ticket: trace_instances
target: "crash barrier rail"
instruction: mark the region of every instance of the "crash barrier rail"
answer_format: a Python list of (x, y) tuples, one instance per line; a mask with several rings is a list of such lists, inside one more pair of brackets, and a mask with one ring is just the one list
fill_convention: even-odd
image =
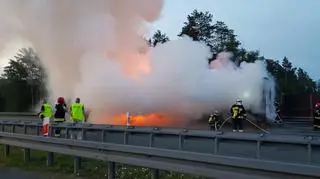
[(7, 116), (5, 117), (12, 116), (35, 116), (36, 118), (37, 114), (38, 113), (30, 112), (0, 112), (0, 116)]
[(301, 179), (308, 178), (320, 177), (320, 166), (287, 163), (270, 161), (266, 161), (255, 159), (248, 159), (236, 157), (229, 157), (210, 154), (205, 154), (185, 151), (162, 149), (128, 145), (76, 140), (56, 138), (9, 133), (0, 132), (0, 144), (4, 144), (6, 157), (10, 154), (10, 146), (20, 147), (24, 149), (23, 157), (25, 162), (30, 161), (30, 149), (44, 151), (48, 152), (47, 159), (47, 166), (53, 165), (54, 159), (54, 153), (69, 155), (73, 156), (77, 154), (74, 159), (74, 170), (75, 174), (81, 166), (81, 157), (107, 161), (108, 163), (108, 178), (112, 179), (116, 178), (116, 164), (124, 164), (150, 168), (153, 168), (153, 179), (159, 179), (159, 170), (173, 171), (177, 172), (190, 174), (198, 176), (211, 177), (218, 179), (232, 178), (245, 179), (289, 178), (292, 179), (297, 178)]
[(297, 116), (281, 116), (282, 119), (287, 122), (296, 122), (294, 121), (301, 122), (313, 122), (313, 115), (312, 117), (308, 116), (301, 117)]
[[(49, 136), (54, 136), (54, 130), (61, 129), (61, 138), (70, 138), (72, 135), (81, 134), (82, 140), (109, 143), (130, 145), (177, 150), (219, 155), (245, 157), (250, 158), (274, 160), (276, 161), (291, 160), (295, 162), (313, 165), (320, 160), (320, 137), (312, 136), (275, 135), (256, 134), (250, 133), (226, 133), (211, 131), (164, 128), (158, 128), (126, 126), (100, 125), (94, 124), (83, 124), (63, 123), (50, 126)], [(40, 135), (40, 130), (43, 125), (39, 122), (25, 121), (23, 122), (6, 120), (8, 121), (0, 120), (0, 132), (19, 133), (29, 135)], [(288, 153), (297, 151), (298, 155), (291, 155)], [(242, 153), (236, 152), (236, 150), (243, 151)], [(285, 157), (290, 159), (281, 159)]]

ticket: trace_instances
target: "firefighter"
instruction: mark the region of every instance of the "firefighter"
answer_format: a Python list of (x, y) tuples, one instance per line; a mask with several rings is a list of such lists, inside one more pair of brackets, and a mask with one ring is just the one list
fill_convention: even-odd
[(232, 106), (230, 110), (232, 118), (233, 126), (233, 132), (243, 132), (243, 120), (247, 119), (246, 118), (246, 111), (243, 105), (241, 100), (237, 100), (235, 104), (233, 105)]
[(48, 136), (49, 132), (49, 127), (50, 121), (53, 115), (53, 113), (52, 106), (48, 103), (46, 99), (43, 102), (42, 106), (41, 104), (41, 108), (40, 112), (41, 111), (39, 116), (42, 120), (42, 127), (43, 125), (42, 129), (42, 132), (44, 136)]
[(320, 102), (319, 102), (315, 105), (314, 114), (314, 120), (313, 122), (314, 130), (320, 129)]
[(219, 119), (219, 115), (218, 111), (215, 111), (214, 113), (209, 116), (208, 125), (209, 123), (209, 128), (210, 130), (214, 130), (216, 131), (220, 128), (221, 122)]
[(281, 123), (281, 119), (280, 115), (281, 111), (280, 110), (280, 106), (278, 102), (275, 102), (276, 116), (277, 114), (275, 121), (277, 123)]
[[(57, 102), (55, 106), (55, 110), (53, 122), (55, 124), (63, 123), (65, 120), (65, 115), (67, 111), (67, 107), (65, 103), (65, 101), (63, 97), (59, 97), (57, 100)], [(55, 132), (55, 137), (60, 137), (61, 133), (61, 130), (60, 129), (56, 129)]]
[[(74, 123), (84, 123), (86, 120), (86, 116), (84, 106), (84, 104), (80, 102), (80, 98), (76, 98), (75, 104), (74, 102), (70, 107), (70, 111), (71, 119), (73, 122)], [(81, 132), (78, 132), (75, 137), (80, 140), (82, 139)], [(71, 138), (73, 138), (73, 134), (72, 133)]]

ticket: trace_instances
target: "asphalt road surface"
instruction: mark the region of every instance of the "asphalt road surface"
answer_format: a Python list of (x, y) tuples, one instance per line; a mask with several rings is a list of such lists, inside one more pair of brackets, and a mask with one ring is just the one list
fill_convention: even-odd
[(26, 172), (18, 169), (12, 168), (0, 168), (0, 178), (3, 179), (42, 179), (42, 177), (39, 177), (39, 175), (32, 173)]

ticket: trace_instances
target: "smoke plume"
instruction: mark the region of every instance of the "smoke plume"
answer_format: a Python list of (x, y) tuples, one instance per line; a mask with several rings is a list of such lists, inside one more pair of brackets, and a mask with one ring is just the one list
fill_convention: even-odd
[(18, 41), (31, 44), (39, 55), (49, 75), (48, 86), (52, 97), (62, 96), (72, 99), (79, 96), (92, 113), (91, 120), (95, 121), (99, 115), (103, 114), (109, 116), (127, 112), (160, 113), (175, 116), (192, 118), (217, 108), (227, 108), (238, 98), (243, 99), (245, 105), (254, 112), (261, 113), (265, 111), (262, 94), (264, 87), (263, 77), (267, 76), (264, 65), (261, 61), (254, 64), (241, 64), (240, 68), (235, 66), (230, 60), (230, 53), (222, 53), (208, 66), (207, 60), (210, 55), (209, 48), (204, 44), (192, 41), (186, 37), (166, 43), (150, 49), (142, 37), (148, 32), (148, 25), (159, 18), (163, 4), (163, 0), (38, 0), (2, 0), (0, 4), (1, 35), (0, 46), (12, 41)]

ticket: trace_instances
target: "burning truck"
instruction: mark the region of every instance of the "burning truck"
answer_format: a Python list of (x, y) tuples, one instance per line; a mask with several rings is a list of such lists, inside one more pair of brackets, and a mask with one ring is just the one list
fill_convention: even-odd
[[(265, 66), (262, 61), (248, 64), (244, 63), (239, 66), (230, 60), (231, 58), (230, 53), (220, 53), (215, 60), (210, 63), (208, 70), (205, 69), (192, 75), (190, 79), (191, 83), (184, 81), (178, 85), (168, 86), (167, 88), (173, 88), (169, 93), (174, 95), (169, 95), (165, 92), (161, 91), (161, 97), (156, 97), (152, 95), (148, 96), (139, 102), (141, 93), (136, 94), (130, 97), (129, 105), (124, 104), (118, 105), (112, 109), (108, 109), (109, 113), (104, 110), (105, 114), (90, 116), (95, 123), (105, 123), (119, 125), (128, 125), (127, 124), (138, 126), (164, 126), (181, 127), (193, 122), (201, 120), (201, 116), (206, 113), (209, 114), (217, 110), (224, 114), (225, 118), (228, 118), (231, 105), (238, 99), (242, 100), (245, 107), (254, 118), (253, 120), (261, 120), (274, 121), (276, 117), (274, 104), (275, 94), (275, 84), (273, 78), (266, 73)], [(146, 93), (153, 90), (162, 89), (167, 84), (163, 82), (159, 84), (155, 83), (151, 83), (151, 87), (144, 91)], [(176, 68), (172, 68), (172, 75), (176, 75), (180, 71)], [(138, 114), (139, 109), (134, 106), (136, 103), (143, 112)], [(138, 87), (135, 91), (142, 91)], [(155, 77), (162, 77), (161, 74)], [(162, 79), (157, 81), (167, 81)], [(147, 107), (148, 111), (144, 111)], [(151, 81), (155, 81), (153, 78)], [(200, 82), (198, 79), (202, 79)]]
[[(147, 126), (153, 126), (180, 127), (185, 127), (191, 125), (195, 123), (206, 123), (209, 115), (215, 110), (213, 106), (212, 110), (208, 110), (206, 113), (201, 116), (196, 117), (194, 116), (190, 116), (189, 119), (184, 119), (189, 117), (187, 116), (182, 117), (180, 116), (169, 115), (166, 113), (157, 112), (153, 113), (135, 113), (135, 111), (128, 111), (128, 112), (113, 116), (111, 121), (105, 119), (111, 117), (102, 115), (98, 121), (102, 121), (104, 124), (106, 120), (110, 124), (119, 125)], [(275, 121), (277, 116), (276, 111), (274, 104), (275, 96), (275, 84), (272, 77), (263, 77), (262, 82), (263, 86), (262, 91), (254, 91), (259, 93), (260, 98), (252, 97), (251, 91), (249, 90), (242, 91), (240, 97), (243, 101), (244, 105), (248, 112), (250, 116), (250, 120), (259, 121), (271, 122)], [(223, 114), (225, 119), (228, 118), (231, 104), (237, 100), (235, 97), (234, 101), (230, 101), (230, 105), (220, 106), (218, 110)]]

